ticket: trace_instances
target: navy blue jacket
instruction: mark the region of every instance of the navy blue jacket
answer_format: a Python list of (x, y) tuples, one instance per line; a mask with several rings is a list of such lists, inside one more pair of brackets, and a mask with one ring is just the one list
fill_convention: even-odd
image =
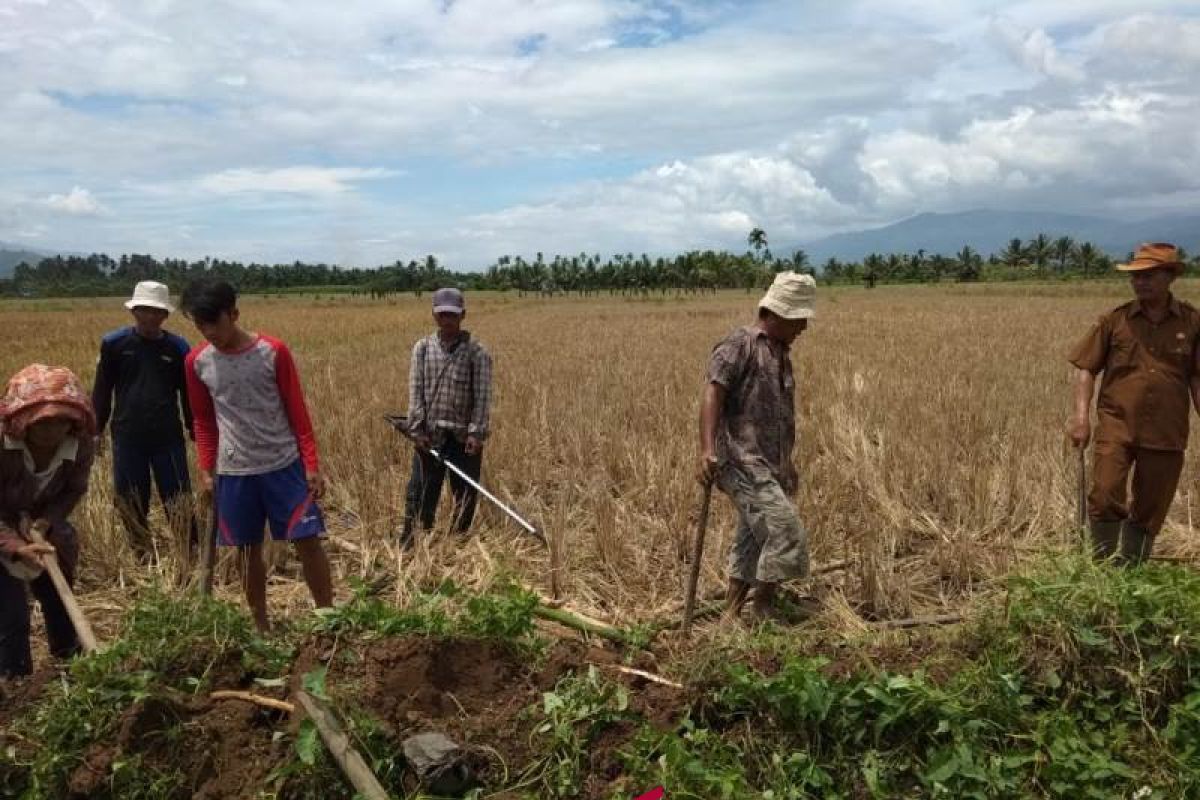
[[(183, 428), (191, 437), (193, 430), (192, 416), (187, 395), (184, 368), (184, 360), (190, 349), (188, 342), (180, 336), (164, 331), (159, 339), (144, 339), (132, 326), (107, 333), (102, 339), (93, 392), (93, 400), (101, 433), (111, 417), (114, 436), (144, 448), (153, 449), (176, 445), (183, 441)], [(114, 393), (116, 401), (114, 415), (113, 410)]]

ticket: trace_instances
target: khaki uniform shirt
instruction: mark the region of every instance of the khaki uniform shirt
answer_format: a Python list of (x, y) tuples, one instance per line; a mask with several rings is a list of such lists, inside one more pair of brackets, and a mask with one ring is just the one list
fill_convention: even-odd
[(788, 494), (796, 490), (797, 478), (791, 459), (796, 436), (794, 405), (795, 385), (788, 346), (772, 342), (765, 333), (755, 326), (746, 326), (734, 330), (713, 349), (707, 371), (707, 382), (721, 384), (726, 391), (717, 430), (716, 455), (724, 463), (765, 467)]
[(1158, 323), (1151, 322), (1136, 300), (1103, 315), (1071, 352), (1069, 359), (1074, 366), (1095, 374), (1103, 372), (1097, 405), (1098, 421), (1096, 442), (1151, 449), (1181, 451), (1187, 446), (1190, 408), (1190, 380), (1197, 370), (1197, 359), (1200, 354), (1200, 312), (1188, 303), (1172, 298), (1167, 315)]

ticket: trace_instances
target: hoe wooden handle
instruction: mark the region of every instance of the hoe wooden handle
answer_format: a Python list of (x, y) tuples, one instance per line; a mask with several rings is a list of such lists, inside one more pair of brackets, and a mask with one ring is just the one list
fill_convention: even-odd
[[(82, 647), (85, 652), (92, 652), (98, 650), (98, 643), (93, 630), (60, 568), (57, 553), (52, 557), (43, 557), (42, 561), (61, 600), (75, 628)], [(29, 525), (27, 531), (32, 542), (47, 545), (48, 543), (37, 525)]]
[(707, 525), (711, 503), (712, 489), (712, 481), (707, 481), (704, 485), (700, 514), (697, 526), (694, 548), (683, 615), (682, 633), (685, 637), (689, 635), (694, 609)]

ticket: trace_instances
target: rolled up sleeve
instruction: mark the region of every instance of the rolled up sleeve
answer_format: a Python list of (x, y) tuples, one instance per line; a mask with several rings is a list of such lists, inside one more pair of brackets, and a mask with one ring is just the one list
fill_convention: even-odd
[(1106, 316), (1100, 318), (1070, 352), (1068, 356), (1069, 362), (1078, 368), (1096, 374), (1103, 370), (1107, 362), (1112, 332), (1110, 318)]

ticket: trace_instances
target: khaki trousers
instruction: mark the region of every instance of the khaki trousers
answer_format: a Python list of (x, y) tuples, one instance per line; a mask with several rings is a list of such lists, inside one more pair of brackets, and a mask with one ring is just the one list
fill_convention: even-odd
[[(1088, 518), (1094, 522), (1109, 522), (1127, 520), (1143, 527), (1152, 536), (1157, 535), (1164, 522), (1174, 497), (1184, 461), (1184, 451), (1154, 450), (1101, 442), (1094, 445), (1092, 486), (1088, 497)], [(1132, 497), (1127, 506), (1128, 487), (1132, 482)]]

